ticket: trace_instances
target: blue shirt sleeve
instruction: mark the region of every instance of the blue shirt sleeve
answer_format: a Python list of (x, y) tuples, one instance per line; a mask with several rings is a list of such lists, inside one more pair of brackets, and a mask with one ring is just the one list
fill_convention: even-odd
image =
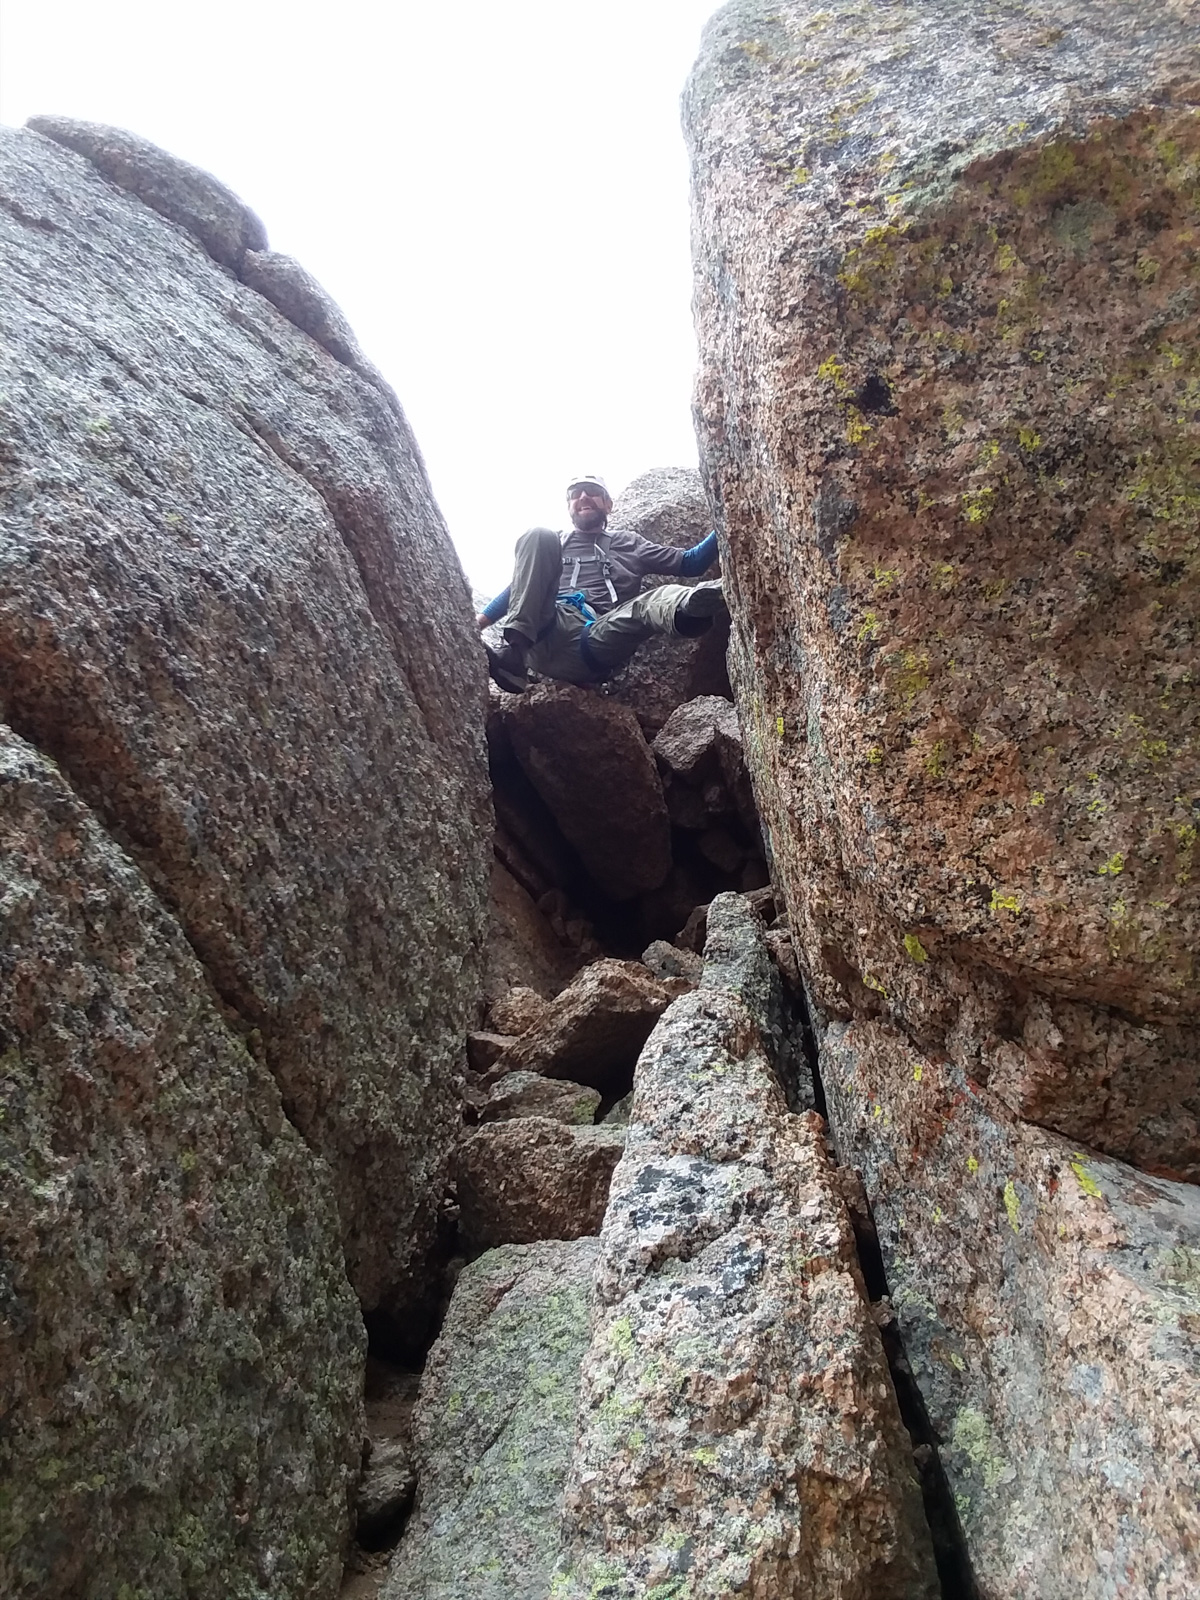
[(492, 624), (498, 621), (508, 612), (511, 592), (511, 584), (489, 602), (481, 614)]
[(715, 560), (718, 553), (716, 531), (711, 532), (697, 545), (686, 551), (680, 565), (680, 576), (695, 577), (704, 572)]

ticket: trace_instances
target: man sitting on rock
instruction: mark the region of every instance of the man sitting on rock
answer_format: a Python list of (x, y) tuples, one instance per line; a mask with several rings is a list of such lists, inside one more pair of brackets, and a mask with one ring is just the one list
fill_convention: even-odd
[(688, 550), (654, 544), (629, 531), (606, 528), (612, 502), (602, 477), (588, 474), (572, 480), (566, 492), (572, 531), (565, 536), (545, 528), (533, 528), (517, 541), (513, 582), (476, 618), (480, 629), (502, 621), (503, 646), (487, 650), (491, 677), (503, 689), (517, 694), (526, 688), (528, 670), (578, 685), (600, 683), (628, 660), (646, 639), (657, 633), (689, 637), (708, 631), (715, 615), (726, 610), (720, 579), (690, 587), (675, 582), (639, 593), (645, 574), (696, 577), (711, 565), (717, 553), (715, 532)]

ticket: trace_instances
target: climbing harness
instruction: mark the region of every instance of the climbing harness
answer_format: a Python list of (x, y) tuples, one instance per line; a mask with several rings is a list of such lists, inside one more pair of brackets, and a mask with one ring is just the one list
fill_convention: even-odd
[[(598, 682), (603, 681), (610, 675), (610, 669), (596, 659), (591, 651), (589, 635), (592, 627), (598, 619), (594, 610), (587, 600), (583, 590), (560, 591), (556, 598), (558, 606), (572, 609), (578, 612), (583, 622), (583, 627), (578, 636), (578, 646), (582, 661)], [(554, 631), (552, 622), (547, 632)]]
[[(613, 566), (608, 552), (597, 541), (593, 546), (596, 561), (611, 603), (615, 606), (618, 602), (617, 592), (612, 580)], [(576, 555), (573, 564), (570, 579), (571, 592), (578, 592), (579, 576), (584, 557)]]
[(557, 604), (577, 610), (581, 615), (586, 626), (589, 627), (598, 620), (597, 615), (587, 600), (584, 591), (577, 590), (560, 591), (556, 597)]
[[(598, 620), (597, 614), (579, 586), (580, 573), (585, 557), (576, 554), (572, 562), (568, 588), (557, 593), (557, 605), (578, 611), (584, 625), (578, 636), (578, 646), (581, 659), (597, 683), (601, 682), (611, 675), (611, 668), (598, 661), (592, 652), (589, 637), (591, 628)], [(597, 540), (593, 545), (594, 557), (612, 606), (619, 604), (619, 598), (612, 579), (613, 565), (607, 549)], [(570, 534), (563, 534), (562, 539), (564, 547)]]

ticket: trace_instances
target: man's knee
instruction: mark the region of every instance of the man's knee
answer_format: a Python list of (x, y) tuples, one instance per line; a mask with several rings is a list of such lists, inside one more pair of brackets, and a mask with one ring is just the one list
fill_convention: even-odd
[(557, 556), (561, 556), (561, 544), (559, 534), (553, 530), (541, 527), (536, 527), (526, 531), (517, 541), (516, 551), (519, 556), (524, 553), (535, 554), (543, 554), (551, 552)]

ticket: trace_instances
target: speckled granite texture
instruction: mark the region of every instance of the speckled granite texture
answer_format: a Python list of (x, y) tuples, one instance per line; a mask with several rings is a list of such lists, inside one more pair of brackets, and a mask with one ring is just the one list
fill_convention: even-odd
[(1199, 1353), (1194, 1309), (1195, 1181), (1200, 1175), (1197, 606), (1200, 13), (1195, 4), (811, 4), (737, 1), (712, 19), (684, 104), (693, 161), (699, 427), (734, 615), (731, 667), (753, 780), (824, 1044), (830, 1114), (843, 1157), (864, 1169), (905, 1339), (942, 1449), (982, 1592), (988, 1600), (1133, 1595), (1179, 1600), (1197, 1588)]

